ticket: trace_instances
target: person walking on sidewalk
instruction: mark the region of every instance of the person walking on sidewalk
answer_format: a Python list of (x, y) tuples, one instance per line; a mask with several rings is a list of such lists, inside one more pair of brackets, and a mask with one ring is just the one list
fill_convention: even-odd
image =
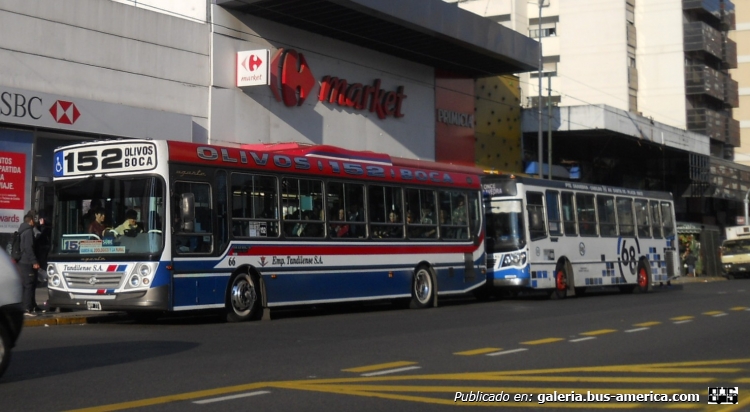
[(696, 271), (695, 273), (696, 267), (697, 259), (690, 249), (687, 249), (683, 257), (684, 261), (687, 266), (687, 276), (692, 277), (696, 277)]
[(35, 234), (34, 230), (35, 222), (35, 212), (29, 211), (25, 216), (18, 230), (20, 241), (21, 256), (16, 265), (19, 273), (22, 277), (23, 293), (23, 304), (26, 316), (36, 316), (36, 299), (35, 294), (37, 278), (37, 271), (40, 267), (35, 252)]

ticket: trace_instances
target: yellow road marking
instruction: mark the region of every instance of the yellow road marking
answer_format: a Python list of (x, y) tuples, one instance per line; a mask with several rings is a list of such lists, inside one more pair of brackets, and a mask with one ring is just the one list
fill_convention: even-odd
[(359, 367), (344, 369), (341, 371), (348, 372), (352, 372), (356, 373), (374, 371), (400, 367), (405, 366), (414, 365), (418, 362), (402, 361), (393, 362), (380, 364), (371, 365)]
[(740, 378), (733, 381), (735, 383), (750, 383), (750, 378)]
[(729, 310), (736, 311), (743, 311), (748, 309), (747, 307), (739, 306), (738, 307), (734, 307)]
[(564, 340), (565, 339), (559, 338), (546, 338), (544, 339), (537, 340), (531, 341), (521, 342), (521, 344), (532, 345), (544, 344), (556, 342)]
[(503, 349), (501, 348), (493, 348), (489, 347), (487, 348), (483, 348), (459, 352), (455, 352), (454, 355), (469, 356), (489, 353), (501, 351)]
[(580, 335), (589, 336), (594, 336), (606, 334), (615, 332), (618, 330), (610, 329), (600, 329), (602, 330), (598, 330), (580, 333)]
[[(267, 388), (291, 389), (437, 404), (454, 405), (453, 397), (439, 398), (382, 392), (447, 393), (474, 391), (479, 390), (486, 393), (539, 393), (581, 391), (580, 387), (565, 388), (556, 385), (508, 387), (504, 384), (499, 386), (453, 385), (428, 385), (430, 381), (454, 381), (475, 382), (479, 381), (494, 382), (516, 382), (631, 383), (661, 383), (672, 385), (682, 383), (704, 384), (722, 381), (727, 382), (725, 378), (699, 377), (607, 376), (553, 376), (549, 375), (575, 372), (662, 373), (683, 373), (728, 372), (745, 374), (745, 370), (738, 366), (750, 363), (750, 358), (629, 365), (619, 365), (491, 372), (379, 377), (358, 377), (253, 383), (164, 396), (80, 409), (71, 412), (101, 412), (144, 407)], [(593, 393), (677, 393), (690, 392), (683, 388), (601, 388), (585, 388)], [(628, 408), (643, 407), (642, 403), (587, 404), (587, 408)], [(745, 397), (736, 405), (727, 405), (720, 411), (734, 411), (750, 406), (750, 397)], [(503, 402), (502, 407), (541, 407), (537, 402), (514, 403)], [(560, 408), (580, 408), (581, 404), (548, 402), (544, 405)], [(703, 404), (685, 404), (668, 405), (669, 408), (686, 409), (704, 408)], [(399, 385), (395, 382), (425, 382), (422, 384)], [(479, 402), (470, 406), (497, 406)], [(744, 377), (734, 381), (747, 383), (750, 379)], [(719, 368), (718, 365), (731, 365), (733, 368)]]
[(705, 312), (702, 314), (710, 316), (721, 314), (725, 313), (721, 311), (708, 311), (710, 312)]
[(671, 320), (675, 321), (690, 320), (694, 318), (693, 316), (681, 316), (677, 317), (674, 317), (669, 320)]
[(632, 325), (634, 326), (641, 327), (648, 327), (655, 326), (661, 324), (661, 322), (655, 321), (651, 321), (649, 322), (645, 322), (637, 324)]

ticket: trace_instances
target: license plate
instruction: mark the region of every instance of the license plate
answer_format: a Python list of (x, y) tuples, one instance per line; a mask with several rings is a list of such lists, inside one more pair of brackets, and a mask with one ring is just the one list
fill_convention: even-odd
[(102, 310), (101, 305), (101, 303), (97, 301), (87, 301), (87, 309), (89, 310), (96, 311), (100, 311)]

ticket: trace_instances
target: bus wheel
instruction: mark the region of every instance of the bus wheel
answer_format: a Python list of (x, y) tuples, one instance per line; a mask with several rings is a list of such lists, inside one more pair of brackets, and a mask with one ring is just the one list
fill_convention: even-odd
[(566, 270), (564, 266), (559, 266), (556, 271), (555, 282), (555, 288), (550, 295), (550, 299), (563, 299), (567, 297), (568, 279), (568, 275)]
[(230, 322), (238, 322), (259, 319), (262, 314), (262, 310), (259, 292), (259, 283), (254, 276), (246, 272), (242, 272), (235, 275), (232, 279), (230, 288), (228, 292), (226, 311), (226, 319)]
[(420, 266), (413, 277), (410, 308), (425, 308), (430, 306), (433, 302), (435, 291), (434, 280), (431, 271), (425, 266)]
[(636, 290), (640, 293), (644, 293), (648, 292), (651, 282), (651, 277), (649, 269), (642, 260), (638, 265), (637, 278), (637, 283)]

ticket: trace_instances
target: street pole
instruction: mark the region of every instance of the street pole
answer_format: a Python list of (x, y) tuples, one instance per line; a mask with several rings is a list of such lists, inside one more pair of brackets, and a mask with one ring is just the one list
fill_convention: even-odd
[(547, 102), (548, 116), (547, 120), (548, 132), (548, 179), (552, 181), (552, 142), (551, 119), (552, 119), (551, 112), (551, 76), (548, 75), (548, 100)]
[(542, 18), (542, 10), (543, 0), (538, 0), (539, 9), (538, 32), (539, 51), (538, 56), (539, 61), (538, 62), (538, 174), (540, 179), (543, 179), (543, 143), (542, 120), (542, 108), (541, 104), (542, 92), (542, 72), (543, 68), (542, 39), (542, 30), (541, 32), (542, 24), (541, 22)]

